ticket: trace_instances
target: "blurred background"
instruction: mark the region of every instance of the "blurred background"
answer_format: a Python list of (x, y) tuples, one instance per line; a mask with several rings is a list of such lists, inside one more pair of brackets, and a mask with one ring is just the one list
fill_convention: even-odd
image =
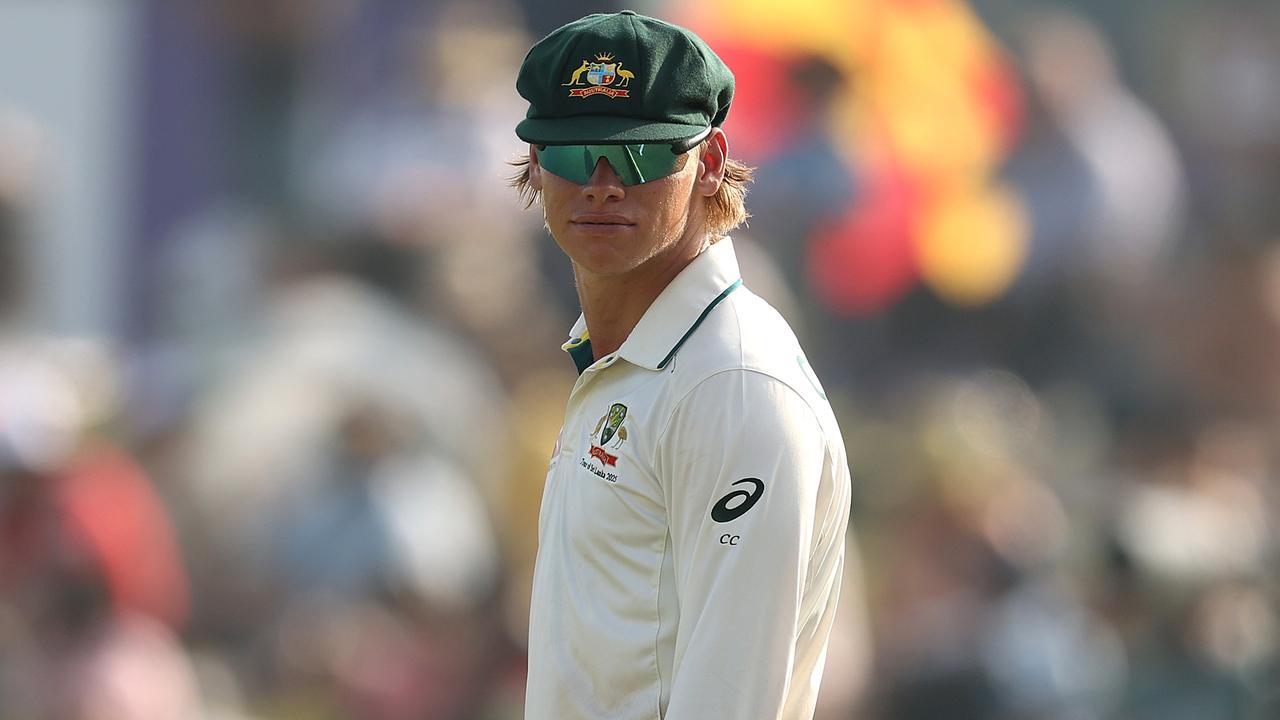
[[(525, 107), (513, 86), (527, 47), (559, 24), (614, 4), (562, 0), (0, 0), (0, 718), (72, 720), (513, 720), (521, 717), (529, 588), (541, 484), (575, 372), (558, 347), (578, 312), (570, 268), (506, 183)], [(1280, 5), (1266, 0), (788, 0), (635, 1), (630, 7), (696, 28), (734, 69), (740, 86), (727, 127), (731, 154), (758, 168), (750, 226), (734, 234), (747, 283), (781, 309), (798, 331), (841, 419), (855, 481), (850, 569), (822, 694), (819, 720), (1260, 720), (1280, 717), (1276, 531), (1280, 423)]]

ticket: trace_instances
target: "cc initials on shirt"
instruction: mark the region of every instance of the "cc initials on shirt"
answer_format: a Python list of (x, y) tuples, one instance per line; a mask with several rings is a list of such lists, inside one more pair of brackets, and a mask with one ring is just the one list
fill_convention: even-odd
[(719, 540), (720, 544), (725, 545), (736, 546), (739, 544), (740, 536), (728, 534), (727, 533), (720, 536)]

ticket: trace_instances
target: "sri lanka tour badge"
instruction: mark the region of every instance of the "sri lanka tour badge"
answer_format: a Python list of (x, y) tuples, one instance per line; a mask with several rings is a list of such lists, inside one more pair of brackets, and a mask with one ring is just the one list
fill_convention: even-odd
[(590, 454), (592, 458), (597, 459), (605, 466), (616, 466), (617, 456), (610, 454), (603, 449), (607, 446), (617, 449), (627, 438), (627, 431), (624, 425), (628, 412), (627, 406), (620, 403), (614, 403), (605, 415), (601, 417), (592, 433), (594, 439), (598, 437), (598, 443), (593, 442)]
[(586, 87), (573, 87), (568, 96), (581, 98), (599, 94), (603, 94), (610, 98), (629, 97), (629, 90), (622, 89), (635, 77), (632, 72), (623, 68), (623, 63), (615, 60), (613, 54), (601, 53), (595, 56), (595, 61), (583, 60), (580, 66), (571, 72), (570, 81), (561, 86), (573, 86), (586, 85)]

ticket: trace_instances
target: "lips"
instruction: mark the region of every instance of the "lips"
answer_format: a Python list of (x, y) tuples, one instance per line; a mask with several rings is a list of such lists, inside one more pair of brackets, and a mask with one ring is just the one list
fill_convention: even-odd
[(635, 224), (623, 216), (612, 214), (584, 214), (572, 217), (571, 221), (573, 224), (592, 226), (630, 226)]

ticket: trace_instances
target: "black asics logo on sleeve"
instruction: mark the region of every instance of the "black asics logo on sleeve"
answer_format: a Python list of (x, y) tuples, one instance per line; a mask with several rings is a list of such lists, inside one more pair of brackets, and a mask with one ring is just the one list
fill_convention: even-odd
[[(731, 484), (735, 486), (747, 483), (754, 486), (752, 491), (741, 489), (735, 490), (722, 497), (712, 508), (711, 517), (715, 522), (722, 523), (732, 521), (743, 515), (753, 507), (763, 494), (764, 486), (763, 482), (757, 478), (745, 478)], [(730, 506), (732, 502), (741, 499), (736, 505)]]

